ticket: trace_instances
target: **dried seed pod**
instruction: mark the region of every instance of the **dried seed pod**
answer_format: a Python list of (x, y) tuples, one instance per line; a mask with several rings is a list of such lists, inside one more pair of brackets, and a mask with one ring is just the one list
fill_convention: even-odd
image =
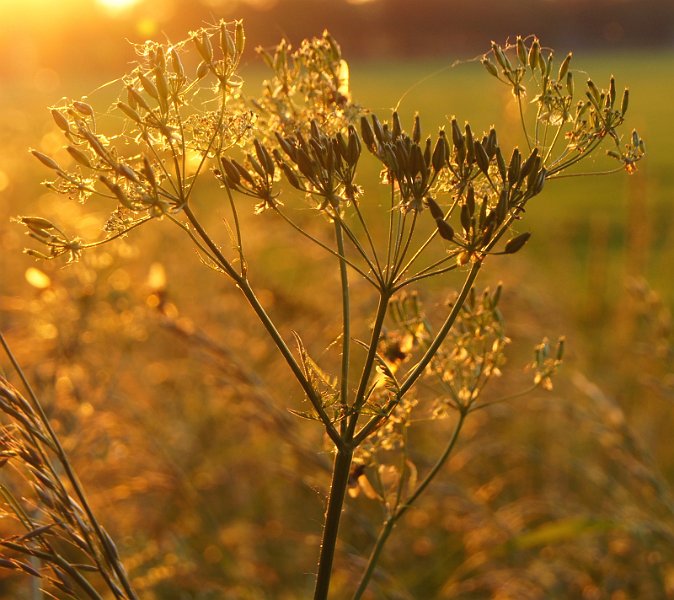
[(157, 100), (159, 99), (159, 94), (157, 89), (154, 83), (146, 75), (139, 71), (137, 74), (139, 80), (144, 90), (152, 97)]
[(448, 146), (444, 130), (440, 130), (438, 139), (432, 154), (431, 162), (434, 170), (438, 173), (445, 165), (449, 156)]
[(481, 61), (484, 66), (489, 73), (498, 79), (499, 79), (499, 75), (498, 71), (496, 67), (489, 59), (485, 54), (482, 59)]
[(474, 146), (474, 152), (475, 160), (477, 164), (479, 169), (486, 175), (488, 175), (490, 159), (489, 158), (486, 151), (483, 146), (479, 141), (475, 141)]
[(497, 203), (495, 211), (496, 219), (499, 224), (503, 222), (507, 214), (508, 206), (508, 193), (506, 190), (502, 190), (499, 195), (499, 199)]
[(460, 215), (460, 222), (465, 233), (468, 234), (471, 228), (471, 220), (472, 222), (470, 210), (466, 204), (461, 206)]
[(242, 20), (237, 20), (235, 24), (235, 49), (238, 56), (242, 55), (245, 45), (245, 33)]
[(629, 90), (627, 87), (624, 91), (621, 104), (621, 108), (620, 110), (622, 117), (626, 114), (629, 104)]
[(443, 220), (444, 218), (444, 213), (440, 207), (437, 203), (431, 196), (427, 196), (425, 199), (426, 204), (430, 210), (431, 215), (434, 219), (438, 219)]
[(258, 161), (251, 154), (247, 154), (246, 157), (248, 161), (254, 170), (263, 180), (266, 179), (266, 171)]
[(415, 144), (419, 144), (421, 139), (421, 133), (420, 118), (417, 112), (414, 118), (414, 123), (412, 133), (412, 140)]
[(280, 163), (280, 167), (287, 179), (290, 184), (297, 189), (304, 191), (304, 187), (295, 172), (284, 162)]
[(172, 71), (177, 75), (179, 80), (183, 80), (185, 77), (185, 73), (183, 65), (177, 52), (173, 46), (169, 52), (170, 56)]
[(84, 166), (91, 169), (91, 163), (87, 155), (78, 149), (72, 146), (67, 146), (66, 151), (72, 156), (75, 161)]
[(207, 75), (210, 69), (209, 65), (207, 62), (203, 61), (198, 65), (197, 69), (196, 74), (197, 79), (201, 79)]
[(242, 178), (246, 181), (251, 185), (256, 184), (252, 176), (246, 168), (234, 159), (230, 159), (232, 164), (237, 170)]
[(454, 231), (452, 227), (446, 222), (442, 218), (437, 218), (436, 221), (438, 232), (442, 238), (449, 241), (453, 240), (454, 236)]
[(49, 168), (54, 170), (61, 171), (59, 164), (55, 160), (43, 153), (33, 149), (34, 150), (30, 150), (31, 154), (36, 158), (43, 164)]
[(534, 169), (535, 164), (538, 157), (538, 149), (534, 148), (529, 156), (522, 166), (519, 174), (518, 181), (520, 182), (531, 173)]
[(461, 131), (455, 118), (454, 117), (451, 119), (452, 137), (453, 146), (458, 147), (463, 146), (464, 142), (464, 137)]
[(609, 84), (609, 105), (612, 109), (613, 108), (616, 98), (616, 91), (615, 80), (613, 76), (611, 76)]
[(51, 109), (51, 115), (57, 126), (65, 132), (70, 132), (70, 124), (67, 118), (64, 116), (62, 112), (57, 109)]
[(466, 197), (465, 205), (467, 206), (469, 216), (472, 217), (475, 211), (475, 194), (473, 186), (469, 185), (467, 190)]
[(402, 128), (400, 120), (399, 115), (395, 110), (392, 115), (392, 123), (393, 127), (392, 134), (394, 142), (402, 133)]
[(569, 67), (572, 56), (572, 52), (569, 53), (562, 62), (559, 69), (558, 76), (558, 81), (563, 81), (569, 71)]
[(432, 141), (430, 135), (426, 141), (423, 154), (423, 158), (425, 167), (428, 168), (429, 165), (431, 165), (432, 151)]
[(533, 70), (539, 66), (540, 49), (540, 45), (539, 40), (535, 38), (529, 50), (528, 57), (528, 64), (531, 70)]
[(382, 125), (377, 116), (373, 114), (371, 118), (375, 137), (380, 144), (386, 142), (383, 129)]
[(465, 126), (465, 131), (466, 151), (467, 161), (469, 165), (475, 162), (474, 144), (474, 140), (471, 127), (467, 122)]
[(94, 117), (94, 110), (92, 106), (87, 103), (80, 101), (74, 101), (73, 106), (77, 111), (84, 115)]
[(507, 180), (507, 170), (505, 162), (501, 151), (499, 147), (497, 147), (495, 153), (496, 161), (500, 177), (504, 184)]
[(527, 242), (531, 236), (531, 233), (525, 232), (509, 240), (506, 244), (504, 249), (504, 253), (509, 254), (513, 254), (520, 250)]
[(123, 102), (119, 101), (116, 106), (130, 118), (135, 122), (140, 124), (142, 121), (142, 119), (136, 110), (131, 107)]
[(517, 36), (516, 42), (517, 48), (517, 55), (520, 62), (525, 67), (527, 63), (527, 52), (525, 44), (521, 36)]
[(348, 151), (345, 157), (348, 164), (352, 167), (356, 165), (359, 159), (361, 151), (361, 145), (359, 137), (355, 128), (353, 125), (349, 125), (348, 130)]
[(270, 154), (266, 148), (256, 139), (254, 139), (254, 146), (257, 157), (264, 170), (269, 176), (273, 177), (275, 170), (275, 165)]
[(227, 178), (227, 183), (232, 187), (237, 187), (240, 183), (241, 179), (241, 175), (239, 169), (238, 170), (229, 158), (222, 156), (220, 157), (220, 164), (223, 171)]
[(376, 151), (376, 145), (375, 136), (372, 128), (366, 116), (361, 116), (361, 132), (363, 140), (366, 146), (370, 152), (375, 153)]
[(570, 70), (567, 74), (566, 79), (566, 84), (567, 94), (572, 97), (574, 94), (574, 83), (573, 74)]

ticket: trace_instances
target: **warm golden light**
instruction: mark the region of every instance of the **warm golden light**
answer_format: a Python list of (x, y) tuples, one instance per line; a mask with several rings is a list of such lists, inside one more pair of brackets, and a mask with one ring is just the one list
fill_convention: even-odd
[(133, 6), (139, 3), (140, 0), (97, 0), (98, 3), (105, 7), (109, 9), (118, 10), (122, 10)]

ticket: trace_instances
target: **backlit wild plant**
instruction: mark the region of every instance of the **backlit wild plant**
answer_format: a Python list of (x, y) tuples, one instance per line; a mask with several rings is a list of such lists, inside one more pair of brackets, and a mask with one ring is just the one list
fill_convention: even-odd
[[(25, 250), (34, 258), (78, 260), (81, 253), (112, 241), (155, 219), (178, 226), (196, 247), (203, 262), (236, 285), (294, 377), (305, 401), (292, 412), (317, 422), (325, 431), (334, 459), (315, 584), (315, 599), (327, 598), (345, 497), (362, 491), (384, 508), (384, 519), (353, 597), (363, 596), (393, 528), (432, 482), (454, 449), (470, 413), (507, 399), (492, 397), (485, 391), (504, 366), (507, 338), (499, 308), (501, 287), (476, 294), (474, 285), (486, 261), (504, 262), (530, 239), (519, 225), (529, 202), (558, 178), (579, 174), (575, 167), (602, 146), (630, 174), (645, 150), (637, 132), (625, 137), (621, 130), (628, 105), (628, 92), (618, 95), (613, 77), (604, 91), (588, 79), (578, 99), (570, 54), (557, 66), (554, 55), (535, 38), (517, 38), (515, 45), (493, 45), (482, 61), (491, 75), (510, 87), (521, 114), (524, 148), (503, 149), (494, 127), (482, 133), (455, 118), (434, 134), (424, 135), (418, 114), (407, 131), (396, 111), (382, 119), (352, 102), (347, 67), (336, 42), (327, 33), (294, 49), (286, 42), (260, 53), (272, 72), (259, 98), (247, 98), (237, 69), (246, 43), (242, 22), (224, 22), (195, 31), (184, 42), (138, 45), (139, 64), (121, 79), (120, 97), (109, 111), (99, 112), (88, 101), (68, 101), (50, 110), (66, 141), (67, 165), (35, 150), (32, 154), (54, 173), (47, 187), (81, 202), (104, 202), (112, 209), (100, 240), (84, 240), (41, 217), (17, 217), (41, 248)], [(338, 361), (313, 357), (299, 332), (286, 339), (256, 293), (255, 258), (246, 252), (253, 226), (242, 210), (269, 215), (332, 260), (340, 283), (333, 299), (341, 314)], [(32, 407), (15, 403), (9, 387), (3, 410), (26, 434), (18, 442), (11, 426), (4, 437), (4, 457), (37, 473), (29, 448), (47, 444), (67, 466), (54, 441), (30, 420)], [(116, 598), (136, 597), (102, 529), (91, 524), (93, 543), (83, 549)], [(454, 430), (441, 444), (433, 467), (421, 471), (412, 459), (409, 432), (419, 421), (451, 418)], [(35, 557), (29, 548), (60, 532), (56, 515), (37, 489), (37, 516), (25, 522), (26, 534), (8, 548)], [(532, 387), (548, 388), (562, 357), (562, 341), (554, 348), (546, 340), (535, 349)], [(214, 175), (222, 188), (218, 204), (225, 221), (224, 232), (209, 233), (198, 213), (206, 209), (200, 181)], [(91, 587), (83, 568), (72, 573), (50, 552), (39, 550), (53, 586)], [(424, 309), (418, 291), (433, 278), (457, 289), (444, 308)], [(370, 293), (372, 311), (367, 332), (358, 331), (352, 292)], [(364, 161), (374, 163), (381, 176), (378, 185), (365, 187), (358, 178)], [(297, 221), (297, 206), (309, 207), (320, 221), (312, 229)], [(26, 563), (7, 558), (17, 568), (34, 574)], [(6, 510), (19, 514), (21, 506), (9, 499)], [(62, 518), (82, 512), (72, 503)]]

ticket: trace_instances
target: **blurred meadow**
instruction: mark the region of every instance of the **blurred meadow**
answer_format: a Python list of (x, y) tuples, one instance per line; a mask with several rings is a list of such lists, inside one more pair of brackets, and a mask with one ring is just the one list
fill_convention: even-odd
[[(245, 17), (249, 49), (242, 72), (245, 93), (255, 98), (266, 74), (252, 48), (276, 43), (282, 36), (318, 36), (327, 26), (341, 44), (349, 65), (352, 100), (387, 120), (395, 107), (408, 127), (417, 111), (426, 133), (467, 119), (478, 132), (497, 126), (501, 142), (522, 144), (517, 106), (509, 89), (488, 76), (479, 60), (493, 38), (535, 33), (561, 57), (573, 50), (575, 67), (605, 86), (611, 74), (631, 93), (627, 123), (645, 139), (647, 154), (636, 173), (555, 180), (528, 208), (518, 230), (532, 232), (531, 241), (514, 257), (494, 257), (476, 289), (503, 283), (502, 310), (510, 343), (504, 375), (494, 386), (493, 397), (528, 386), (533, 347), (544, 338), (566, 337), (566, 358), (551, 391), (541, 390), (470, 416), (456, 452), (432, 488), (397, 526), (366, 598), (556, 599), (613, 600), (674, 598), (674, 341), (672, 334), (674, 239), (674, 139), (674, 34), (655, 22), (638, 23), (643, 35), (631, 36), (629, 13), (598, 24), (596, 37), (571, 23), (551, 41), (534, 27), (548, 28), (561, 2), (540, 3), (539, 16), (517, 29), (517, 14), (498, 26), (491, 20), (467, 40), (451, 32), (456, 42), (440, 49), (395, 50), (395, 29), (370, 48), (333, 17), (326, 2), (202, 3), (62, 0), (57, 11), (47, 0), (27, 0), (20, 6), (0, 6), (0, 288), (0, 327), (47, 410), (99, 517), (115, 541), (142, 599), (289, 599), (310, 597), (332, 459), (319, 427), (288, 412), (301, 407), (302, 397), (236, 289), (210, 271), (178, 231), (154, 223), (67, 266), (63, 260), (40, 261), (21, 253), (29, 241), (12, 217), (38, 214), (86, 237), (97, 237), (107, 217), (107, 206), (68, 200), (41, 187), (47, 170), (27, 152), (32, 147), (66, 162), (63, 141), (47, 108), (67, 97), (84, 98), (105, 114), (121, 90), (114, 82), (135, 60), (129, 41), (178, 39), (205, 22)], [(325, 267), (331, 257), (304, 262), (308, 249), (267, 213), (253, 216), (253, 201), (239, 197), (258, 294), (289, 338), (296, 329), (319, 356), (341, 332), (335, 309), (339, 283)], [(363, 493), (347, 500), (333, 584), (334, 598), (348, 597), (373, 543), (382, 509)], [(229, 241), (220, 216), (226, 199), (214, 180), (198, 189), (198, 207), (225, 247)], [(447, 436), (448, 422), (432, 423), (416, 432), (414, 459), (420, 471), (433, 463), (434, 437)], [(0, 568), (0, 598), (39, 599), (26, 575)], [(456, 281), (450, 277), (427, 286), (421, 294), (429, 310), (446, 305)], [(361, 9), (375, 28), (373, 9), (385, 0), (343, 3), (357, 17)], [(654, 19), (670, 17), (669, 3), (647, 2)], [(612, 168), (614, 163), (599, 153), (590, 160), (592, 171)], [(16, 476), (3, 464), (0, 485), (15, 485)], [(0, 373), (21, 387), (4, 355)], [(0, 519), (0, 538), (16, 532), (10, 519)], [(256, 35), (256, 20), (273, 20), (281, 21)], [(372, 308), (354, 289), (354, 307)], [(608, 12), (636, 4), (603, 2)], [(580, 0), (572, 10), (595, 14)], [(375, 182), (375, 168), (360, 178)], [(427, 23), (435, 18), (418, 3)], [(362, 199), (379, 205), (386, 196)]]

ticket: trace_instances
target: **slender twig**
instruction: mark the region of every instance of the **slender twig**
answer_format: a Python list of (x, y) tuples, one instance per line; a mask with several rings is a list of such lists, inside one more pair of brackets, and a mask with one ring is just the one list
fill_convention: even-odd
[(373, 574), (385, 544), (392, 532), (396, 524), (430, 484), (445, 464), (455, 447), (467, 415), (467, 411), (460, 411), (452, 434), (445, 448), (433, 467), (411, 495), (386, 519), (372, 550), (368, 562), (357, 589), (352, 600), (359, 600), (363, 595)]

